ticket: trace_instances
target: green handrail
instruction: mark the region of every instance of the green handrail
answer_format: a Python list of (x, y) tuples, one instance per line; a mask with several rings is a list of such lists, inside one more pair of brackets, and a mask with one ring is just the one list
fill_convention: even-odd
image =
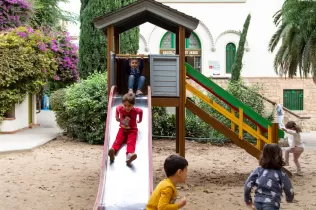
[[(196, 70), (190, 65), (187, 63), (185, 63), (186, 69), (186, 74), (192, 79), (198, 83), (213, 94), (222, 100), (229, 105), (237, 110), (240, 108), (242, 108), (245, 115), (248, 118), (261, 127), (267, 130), (269, 125), (272, 126), (272, 123), (268, 120), (261, 116), (229, 93), (218, 85)], [(280, 129), (279, 128), (278, 134), (280, 138), (284, 138), (284, 132)]]

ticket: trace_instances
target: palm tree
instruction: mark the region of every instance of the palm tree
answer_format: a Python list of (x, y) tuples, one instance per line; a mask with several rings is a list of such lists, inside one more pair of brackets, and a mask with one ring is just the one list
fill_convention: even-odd
[(277, 74), (282, 75), (287, 75), (291, 78), (297, 74), (297, 70), (299, 70), (300, 75), (305, 77), (312, 75), (314, 79), (316, 76), (316, 2), (312, 0), (307, 0), (303, 1), (299, 0), (286, 0), (281, 10), (278, 11), (274, 16), (274, 22), (278, 29), (272, 37), (269, 44), (269, 51), (273, 52), (282, 39), (282, 42), (276, 54), (274, 62), (274, 67)]

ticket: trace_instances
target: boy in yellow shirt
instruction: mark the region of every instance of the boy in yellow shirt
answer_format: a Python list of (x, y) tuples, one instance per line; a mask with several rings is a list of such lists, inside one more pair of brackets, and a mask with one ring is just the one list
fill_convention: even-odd
[(177, 204), (175, 202), (177, 195), (177, 191), (175, 186), (179, 183), (184, 183), (186, 179), (187, 175), (188, 165), (188, 161), (184, 158), (178, 155), (171, 155), (164, 161), (164, 168), (167, 178), (161, 181), (157, 186), (153, 192), (150, 198), (146, 207), (146, 210), (178, 210), (186, 205), (186, 200), (184, 196)]

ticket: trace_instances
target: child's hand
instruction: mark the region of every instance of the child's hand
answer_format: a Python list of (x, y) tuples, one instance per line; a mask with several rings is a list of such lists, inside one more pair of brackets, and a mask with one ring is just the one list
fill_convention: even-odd
[(138, 120), (137, 123), (141, 123), (143, 121)]
[(185, 206), (186, 204), (186, 200), (185, 196), (183, 197), (182, 197), (180, 201), (177, 203), (179, 208), (181, 208)]

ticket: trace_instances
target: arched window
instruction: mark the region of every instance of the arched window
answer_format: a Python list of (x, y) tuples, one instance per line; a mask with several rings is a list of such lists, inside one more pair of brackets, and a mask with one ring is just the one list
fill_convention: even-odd
[[(160, 42), (160, 49), (175, 49), (176, 39), (176, 37), (174, 33), (170, 32), (166, 32), (163, 36)], [(192, 32), (189, 38), (186, 38), (185, 46), (188, 50), (192, 49), (193, 50), (195, 49), (200, 50), (201, 48), (201, 42), (198, 36), (193, 32)]]
[[(193, 32), (192, 32), (189, 38), (186, 38), (185, 43), (185, 54), (186, 56), (185, 61), (195, 68), (196, 70), (201, 71), (201, 42), (198, 36)], [(160, 53), (163, 54), (175, 54), (176, 50), (175, 51), (176, 45), (176, 36), (174, 33), (167, 31), (163, 36), (160, 41)]]
[(235, 59), (236, 53), (236, 48), (235, 44), (231, 43), (228, 43), (226, 46), (226, 73), (231, 74), (232, 72), (232, 67)]

